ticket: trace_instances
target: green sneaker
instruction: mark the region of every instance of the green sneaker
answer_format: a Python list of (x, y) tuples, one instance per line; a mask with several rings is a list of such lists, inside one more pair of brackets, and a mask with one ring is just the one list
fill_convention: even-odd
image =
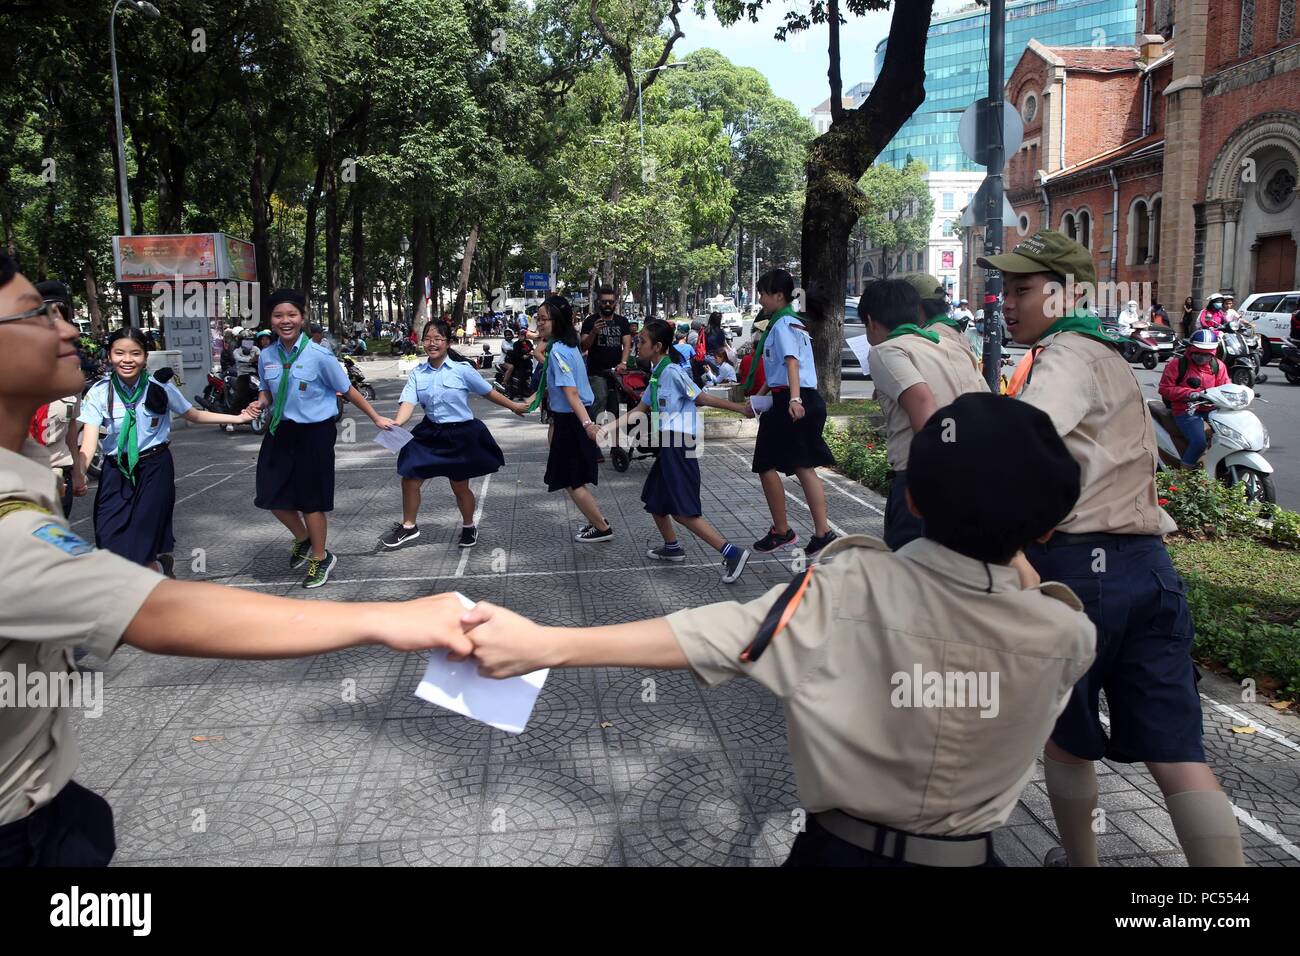
[(311, 558), (307, 560), (307, 574), (303, 584), (304, 588), (309, 589), (318, 588), (326, 583), (330, 574), (337, 562), (337, 557), (327, 550), (323, 558), (319, 559)]
[(301, 568), (306, 564), (310, 550), (310, 539), (300, 541), (295, 540), (291, 549), (289, 561), (289, 566), (290, 570), (297, 570)]

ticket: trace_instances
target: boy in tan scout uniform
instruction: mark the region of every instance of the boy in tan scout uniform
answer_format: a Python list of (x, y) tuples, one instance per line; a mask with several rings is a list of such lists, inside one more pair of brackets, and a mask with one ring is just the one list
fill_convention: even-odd
[(979, 365), (959, 322), (949, 316), (946, 290), (935, 276), (925, 273), (910, 273), (901, 278), (916, 290), (921, 301), (922, 328), (939, 334), (941, 344), (957, 346), (960, 351), (971, 363), (978, 372)]
[(305, 656), (363, 644), (384, 644), (399, 651), (442, 647), (470, 651), (459, 622), (462, 607), (452, 594), (397, 604), (352, 604), (290, 600), (207, 583), (175, 581), (80, 540), (60, 512), (47, 450), (28, 437), (29, 422), (39, 405), (81, 390), (83, 380), (75, 347), (76, 330), (0, 252), (0, 588), (0, 671), (23, 696), (38, 674), (50, 688), (69, 690), (30, 704), (25, 695), (17, 706), (0, 706), (0, 866), (105, 866), (116, 850), (112, 814), (106, 800), (72, 781), (79, 762), (77, 737), (66, 711), (74, 696), (90, 707), (71, 652), (80, 646), (106, 658), (123, 642), (152, 652), (190, 656), (257, 659)]
[[(1026, 556), (1040, 576), (1070, 585), (1097, 626), (1097, 657), (1057, 723), (1045, 752), (1045, 781), (1069, 866), (1097, 866), (1097, 841), (1093, 826), (1098, 790), (1093, 761), (1144, 762), (1164, 794), (1177, 835), (1190, 865), (1243, 865), (1239, 830), (1230, 804), (1206, 762), (1202, 742), (1202, 717), (1191, 651), (1194, 630), (1183, 583), (1171, 563), (1162, 538), (1177, 527), (1158, 504), (1154, 480), (1158, 451), (1147, 406), (1130, 366), (1098, 323), (1081, 308), (1088, 290), (1095, 288), (1096, 276), (1090, 251), (1057, 231), (1043, 230), (1021, 242), (1011, 253), (979, 259), (979, 265), (1003, 271), (1005, 317), (1010, 335), (1020, 344), (1031, 346), (1032, 366), (1018, 398), (1047, 412), (1082, 471), (1082, 489), (1077, 503), (1048, 542), (1026, 549)], [(1099, 692), (1107, 696), (1109, 728), (1100, 723)], [(1060, 854), (1049, 854), (1048, 864), (1060, 863)]]
[[(546, 667), (603, 666), (689, 668), (703, 684), (716, 685), (742, 675), (758, 681), (783, 700), (801, 804), (810, 816), (785, 865), (995, 866), (990, 832), (1005, 822), (1032, 771), (1037, 751), (1093, 653), (1094, 631), (1069, 589), (1056, 584), (1026, 586), (1007, 562), (1026, 544), (1042, 536), (1072, 508), (1078, 489), (1078, 469), (1044, 414), (1012, 399), (969, 393), (938, 412), (913, 440), (914, 480), (906, 491), (910, 504), (927, 518), (927, 534), (894, 554), (875, 538), (854, 535), (827, 546), (820, 561), (791, 581), (748, 603), (725, 602), (636, 623), (583, 629), (541, 627), (501, 607), (480, 603), (463, 617), (482, 673), (499, 678)], [(955, 475), (984, 487), (1016, 489), (1017, 506), (972, 510), (952, 494)]]
[(867, 286), (859, 300), (859, 312), (865, 322), (870, 349), (868, 361), (877, 399), (885, 416), (890, 483), (884, 519), (884, 540), (894, 551), (925, 533), (923, 521), (908, 509), (906, 498), (911, 437), (923, 427), (937, 408), (949, 404), (964, 393), (988, 393), (988, 387), (969, 358), (968, 347), (946, 339), (938, 331), (920, 328), (922, 302), (913, 282), (896, 280), (876, 280)]

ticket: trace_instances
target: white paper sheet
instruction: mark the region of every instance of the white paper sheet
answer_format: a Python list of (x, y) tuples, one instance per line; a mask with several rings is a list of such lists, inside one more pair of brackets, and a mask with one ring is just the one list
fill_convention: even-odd
[(380, 430), (374, 439), (375, 443), (395, 453), (399, 452), (408, 443), (412, 440), (412, 433), (401, 427), (396, 427), (386, 430)]
[(865, 335), (861, 335), (846, 339), (846, 344), (858, 359), (864, 374), (868, 369), (868, 360), (869, 352), (871, 347)]
[[(510, 734), (519, 734), (524, 731), (538, 696), (549, 673), (548, 668), (524, 675), (500, 680), (480, 676), (477, 672), (478, 664), (472, 659), (462, 662), (448, 662), (446, 651), (434, 651), (414, 696), (446, 709), (484, 723)], [(457, 591), (457, 596), (467, 609), (472, 608), (475, 603)]]
[(769, 395), (755, 395), (748, 400), (756, 415), (760, 415), (770, 409), (773, 404), (773, 398)]

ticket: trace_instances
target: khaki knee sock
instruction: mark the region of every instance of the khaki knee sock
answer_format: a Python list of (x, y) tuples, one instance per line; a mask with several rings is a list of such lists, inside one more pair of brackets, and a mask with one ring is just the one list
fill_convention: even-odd
[(1179, 841), (1190, 866), (1238, 867), (1245, 866), (1239, 828), (1228, 799), (1221, 790), (1194, 790), (1169, 795), (1165, 801)]
[(1098, 790), (1094, 764), (1090, 762), (1079, 764), (1062, 763), (1045, 756), (1045, 783), (1064, 850), (1070, 867), (1097, 867), (1098, 863), (1096, 834), (1093, 830), (1093, 812), (1097, 805)]

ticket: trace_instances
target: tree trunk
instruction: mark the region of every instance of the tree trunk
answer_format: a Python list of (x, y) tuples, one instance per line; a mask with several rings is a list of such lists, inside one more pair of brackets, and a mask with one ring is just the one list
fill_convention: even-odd
[(465, 312), (466, 298), (470, 269), (476, 252), (479, 227), (479, 223), (475, 222), (467, 238), (458, 283), (457, 292), (452, 319), (452, 328), (458, 328), (462, 324)]
[(440, 316), (442, 309), (441, 247), (441, 233), (431, 228), (430, 230), (431, 238), (430, 242), (431, 248), (429, 272), (431, 276), (430, 284), (435, 298), (435, 303), (434, 313)]
[[(409, 299), (413, 304), (410, 329), (415, 330), (419, 333), (418, 325), (424, 313), (426, 301), (423, 278), (427, 270), (430, 218), (423, 214), (414, 216), (412, 244), (412, 268), (409, 289)], [(405, 312), (402, 319), (405, 321)]]
[(320, 199), (324, 187), (326, 170), (330, 162), (330, 149), (327, 141), (321, 147), (318, 157), (317, 168), (312, 190), (307, 199), (302, 273), (300, 289), (309, 298), (314, 282), (315, 262), (318, 230), (318, 212)]
[[(832, 97), (832, 112), (841, 112), (827, 131), (810, 143), (806, 171), (806, 192), (801, 234), (802, 311), (809, 322), (820, 392), (829, 403), (840, 398), (845, 288), (849, 236), (859, 217), (863, 197), (857, 183), (870, 164), (924, 100), (924, 53), (934, 0), (915, 0), (906, 4), (894, 4), (884, 64), (868, 99), (856, 109), (847, 111)], [(833, 87), (841, 71), (837, 56), (831, 64), (830, 80)], [(838, 31), (833, 31), (833, 48), (838, 53)]]
[(338, 206), (339, 188), (337, 173), (332, 167), (328, 173), (328, 187), (326, 195), (325, 251), (326, 261), (326, 289), (328, 322), (331, 328), (335, 327), (340, 310), (339, 270), (340, 247), (341, 243), (339, 210)]
[(83, 277), (92, 334), (97, 337), (105, 331), (103, 317), (99, 302), (94, 260), (91, 250), (87, 249), (84, 259), (83, 270)]
[(259, 287), (259, 299), (255, 304), (254, 315), (260, 318), (263, 323), (269, 322), (269, 315), (263, 310), (263, 304), (273, 288), (273, 278), (271, 270), (270, 243), (265, 186), (265, 157), (259, 149), (254, 155), (250, 171), (249, 196), (252, 219), (252, 233), (250, 238), (255, 248), (256, 268)]
[[(353, 184), (352, 233), (351, 237), (352, 257), (352, 284), (351, 323), (354, 327), (358, 319), (364, 316), (365, 294), (369, 284), (366, 278), (365, 258), (364, 209), (364, 195), (361, 184)], [(336, 336), (340, 330), (334, 329)]]

